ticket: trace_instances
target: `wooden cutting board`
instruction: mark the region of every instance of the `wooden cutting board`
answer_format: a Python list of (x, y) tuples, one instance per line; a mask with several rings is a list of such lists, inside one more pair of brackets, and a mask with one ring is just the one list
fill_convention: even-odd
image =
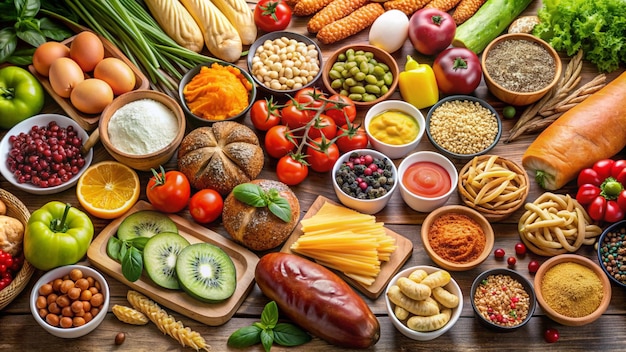
[(115, 235), (120, 224), (125, 217), (140, 210), (153, 209), (149, 203), (144, 201), (138, 201), (125, 215), (115, 220), (105, 227), (88, 248), (87, 256), (90, 262), (99, 269), (133, 289), (149, 297), (161, 305), (171, 309), (190, 318), (211, 326), (217, 326), (226, 323), (234, 314), (254, 286), (254, 271), (259, 259), (256, 254), (215, 232), (210, 230), (205, 227), (174, 214), (167, 214), (176, 224), (180, 234), (192, 244), (202, 242), (210, 243), (219, 246), (230, 256), (234, 263), (237, 274), (237, 286), (233, 295), (224, 302), (216, 303), (206, 303), (193, 298), (181, 290), (171, 290), (159, 287), (144, 272), (138, 281), (132, 282), (125, 279), (122, 273), (120, 264), (108, 256), (106, 252), (107, 241), (111, 236)]
[[(393, 252), (389, 261), (381, 263), (381, 270), (377, 278), (372, 285), (368, 286), (362, 284), (334, 270), (339, 276), (358, 290), (368, 297), (374, 299), (378, 298), (385, 289), (390, 280), (400, 269), (412, 254), (413, 244), (409, 239), (385, 227), (385, 232), (396, 240), (397, 249)], [(302, 226), (300, 222), (291, 235), (287, 240), (281, 250), (281, 252), (296, 254), (290, 250), (291, 245), (303, 234)], [(322, 196), (318, 196), (305, 215), (303, 219), (309, 218), (317, 213), (324, 203), (328, 202), (335, 205), (338, 204)]]

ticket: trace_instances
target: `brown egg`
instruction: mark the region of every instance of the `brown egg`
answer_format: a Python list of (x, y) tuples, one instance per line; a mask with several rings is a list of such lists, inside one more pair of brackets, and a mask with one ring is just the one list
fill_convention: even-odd
[(95, 78), (89, 78), (80, 83), (72, 90), (70, 99), (73, 106), (80, 111), (89, 114), (96, 114), (101, 112), (107, 105), (111, 103), (114, 97), (111, 87), (105, 81)]
[(76, 62), (69, 58), (61, 57), (63, 58), (58, 58), (51, 64), (49, 72), (49, 80), (52, 88), (55, 93), (64, 98), (69, 98), (72, 90), (76, 85), (84, 80), (84, 73), (80, 67)]
[(104, 48), (102, 42), (96, 34), (88, 31), (83, 31), (77, 35), (70, 45), (70, 56), (81, 68), (85, 72), (89, 72), (93, 71), (95, 67), (104, 57)]
[(34, 52), (32, 62), (35, 69), (38, 73), (44, 76), (48, 76), (50, 67), (53, 61), (58, 58), (63, 57), (69, 57), (70, 50), (68, 46), (65, 45), (58, 42), (50, 41), (52, 42), (47, 42), (39, 46)]
[(119, 95), (125, 93), (134, 89), (136, 81), (135, 73), (132, 70), (125, 62), (117, 58), (112, 57), (108, 57), (99, 62), (94, 69), (94, 77), (105, 81), (110, 85), (115, 95)]

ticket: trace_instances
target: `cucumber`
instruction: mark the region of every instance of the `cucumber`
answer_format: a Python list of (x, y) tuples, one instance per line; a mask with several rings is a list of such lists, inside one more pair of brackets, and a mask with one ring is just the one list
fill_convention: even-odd
[(487, 0), (473, 16), (461, 25), (457, 27), (455, 36), (451, 46), (460, 47), (464, 47), (478, 54), (480, 54), (490, 42), (504, 31), (528, 6), (533, 0)]

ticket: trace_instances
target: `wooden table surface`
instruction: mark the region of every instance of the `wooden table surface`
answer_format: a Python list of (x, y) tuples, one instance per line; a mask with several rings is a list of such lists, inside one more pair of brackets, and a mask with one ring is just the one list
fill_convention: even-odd
[[(605, 350), (622, 350), (626, 339), (626, 294), (614, 285), (611, 303), (605, 314), (594, 323), (580, 327), (563, 326), (549, 319), (539, 306), (529, 324), (513, 333), (492, 332), (480, 325), (474, 317), (469, 300), (471, 282), (478, 274), (487, 269), (507, 267), (506, 263), (491, 256), (482, 264), (472, 271), (451, 273), (462, 289), (464, 296), (464, 305), (461, 318), (450, 331), (433, 341), (419, 342), (404, 337), (392, 325), (387, 314), (383, 296), (375, 300), (364, 298), (381, 323), (381, 337), (377, 344), (369, 349), (375, 351), (424, 350), (539, 350), (548, 349), (571, 350), (582, 349)], [(101, 350), (154, 351), (178, 350), (182, 347), (173, 339), (164, 335), (151, 323), (145, 326), (133, 326), (122, 323), (109, 311), (103, 323), (89, 335), (74, 340), (66, 340), (50, 335), (37, 324), (31, 315), (28, 304), (30, 288), (42, 272), (36, 272), (26, 289), (10, 304), (0, 312), (0, 350), (40, 350), (77, 351)], [(207, 326), (170, 310), (169, 313), (203, 336), (215, 351), (236, 350), (227, 346), (226, 341), (235, 330), (259, 320), (262, 309), (268, 301), (256, 285), (231, 320), (220, 326)], [(386, 208), (376, 215), (387, 227), (411, 240), (414, 246), (413, 252), (404, 267), (415, 265), (434, 265), (424, 250), (419, 236), (420, 226), (427, 214), (415, 212), (403, 203), (397, 191)], [(299, 198), (303, 216), (319, 195), (338, 201), (330, 185), (330, 175), (312, 172), (303, 183), (292, 188)], [(32, 212), (52, 199), (79, 205), (75, 195), (75, 188), (51, 196), (36, 196), (18, 190), (1, 177), (0, 186), (20, 198)], [(520, 210), (507, 220), (493, 225), (496, 235), (495, 248), (500, 247), (513, 255), (515, 243), (520, 241), (516, 224), (523, 210)], [(508, 144), (503, 144), (514, 121), (505, 119), (502, 139), (492, 153), (520, 162), (522, 154), (535, 136), (528, 136)], [(125, 297), (129, 287), (108, 276), (112, 296), (110, 304), (128, 305)], [(273, 351), (288, 350), (327, 351), (338, 349), (315, 337), (309, 344), (291, 349), (274, 346)], [(407, 40), (403, 48), (393, 54), (402, 68), (407, 54), (413, 55), (418, 61), (432, 63), (433, 58), (418, 55)], [(335, 44), (322, 47), (325, 59), (335, 49), (348, 43), (367, 43), (367, 30), (356, 36)], [(515, 269), (532, 281), (533, 277), (527, 270), (528, 261), (535, 259), (541, 262), (549, 259), (530, 253), (518, 260)], [(474, 95), (487, 99), (500, 111), (505, 106), (490, 94), (482, 82)], [(259, 177), (275, 179), (276, 161), (266, 156), (264, 169)], [(548, 327), (560, 330), (560, 340), (555, 344), (547, 344), (542, 335)], [(306, 18), (295, 18), (288, 30), (306, 34)], [(94, 162), (112, 159), (100, 144), (96, 144)], [(59, 106), (48, 96), (43, 113), (63, 113)], [(592, 65), (586, 63), (583, 70), (583, 83), (598, 73)], [(577, 252), (597, 262), (593, 246), (585, 246)], [(229, 237), (219, 220), (207, 227), (224, 236)], [(543, 192), (533, 181), (528, 201), (532, 201)], [(140, 198), (145, 200), (145, 187), (150, 174), (146, 172), (139, 172), (143, 191)], [(125, 332), (127, 338), (122, 346), (114, 346), (114, 338), (118, 332)], [(97, 234), (110, 222), (92, 217)], [(425, 137), (418, 146), (417, 150), (435, 150)], [(524, 13), (535, 14), (541, 3), (535, 0)], [(556, 193), (574, 193), (575, 185), (571, 183)], [(459, 204), (459, 197), (455, 194), (447, 204)], [(176, 168), (175, 159), (166, 164), (166, 169)], [(261, 344), (243, 350), (262, 351)], [(453, 160), (459, 170), (464, 163), (460, 160)], [(609, 75), (609, 79), (616, 77), (622, 70)], [(190, 218), (187, 209), (179, 214)], [(245, 68), (245, 60), (241, 59), (238, 64)], [(248, 116), (242, 122), (251, 126)], [(0, 137), (6, 135), (6, 130), (1, 130)], [(397, 91), (393, 98), (401, 99)], [(360, 111), (358, 116), (363, 117), (365, 111)], [(563, 56), (564, 66), (569, 60)], [(623, 150), (620, 157), (626, 157)]]

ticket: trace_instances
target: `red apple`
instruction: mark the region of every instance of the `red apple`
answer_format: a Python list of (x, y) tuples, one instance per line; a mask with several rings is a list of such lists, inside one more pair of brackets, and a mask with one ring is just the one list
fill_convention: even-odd
[(409, 37), (415, 49), (422, 54), (427, 55), (434, 55), (442, 51), (451, 44), (456, 32), (456, 25), (451, 15), (438, 9), (430, 8), (424, 8), (412, 14), (409, 24)]

